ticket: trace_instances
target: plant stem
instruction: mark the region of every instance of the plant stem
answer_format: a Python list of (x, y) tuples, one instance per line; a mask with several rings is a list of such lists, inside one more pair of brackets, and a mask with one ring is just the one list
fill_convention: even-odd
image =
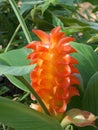
[(29, 32), (25, 22), (21, 14), (20, 13), (15, 1), (16, 0), (9, 0), (9, 2), (11, 5), (17, 17), (22, 28), (28, 42), (31, 42), (32, 40), (31, 36)]
[(14, 38), (21, 26), (19, 25), (21, 24), (19, 24), (11, 38), (7, 46), (8, 47), (6, 47), (4, 52), (7, 52)]
[(50, 114), (46, 107), (41, 99), (35, 91), (31, 86), (25, 79), (23, 76), (17, 76), (19, 77), (15, 77), (17, 78), (27, 86), (27, 87), (34, 96), (43, 110), (46, 114), (50, 115)]
[[(13, 0), (9, 0), (10, 3), (17, 17), (22, 28), (28, 42), (31, 42), (32, 40), (31, 36), (26, 25), (24, 20), (21, 14), (20, 13), (15, 1)], [(27, 87), (30, 91), (35, 97), (36, 99), (39, 103), (43, 110), (46, 114), (50, 115), (46, 107), (39, 96), (37, 94), (33, 88), (31, 88), (30, 84), (23, 78), (25, 77), (20, 76), (22, 77), (18, 77)], [(8, 46), (12, 43), (10, 41), (10, 44)], [(6, 48), (5, 52), (7, 50)]]

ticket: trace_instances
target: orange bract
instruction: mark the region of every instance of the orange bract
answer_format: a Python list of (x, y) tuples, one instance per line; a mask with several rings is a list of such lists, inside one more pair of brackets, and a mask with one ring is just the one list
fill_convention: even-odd
[(28, 59), (31, 59), (31, 64), (35, 64), (36, 62), (36, 67), (32, 71), (30, 74), (31, 84), (44, 103), (51, 114), (60, 113), (64, 113), (66, 110), (67, 105), (70, 100), (72, 96), (79, 95), (78, 90), (72, 85), (76, 84), (80, 84), (79, 83), (78, 79), (74, 76), (74, 73), (78, 73), (78, 70), (73, 65), (78, 63), (78, 61), (69, 55), (71, 54), (69, 53), (76, 52), (76, 50), (70, 46), (69, 42), (72, 41), (76, 40), (75, 39), (71, 37), (66, 36), (65, 37), (63, 32), (60, 32), (60, 27), (56, 27), (49, 33), (51, 34), (46, 34), (46, 33), (40, 30), (33, 30), (34, 33), (39, 37), (41, 41), (34, 41), (27, 45), (26, 47), (35, 50), (28, 55)]

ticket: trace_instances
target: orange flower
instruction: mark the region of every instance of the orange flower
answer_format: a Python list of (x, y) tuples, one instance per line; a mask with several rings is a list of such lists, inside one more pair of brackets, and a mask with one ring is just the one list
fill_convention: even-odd
[(31, 59), (31, 64), (36, 64), (36, 66), (32, 72), (30, 73), (31, 85), (35, 90), (44, 103), (51, 114), (59, 113), (63, 113), (66, 111), (67, 105), (70, 100), (73, 97), (71, 96), (79, 95), (79, 93), (77, 89), (72, 85), (76, 84), (80, 84), (79, 83), (78, 79), (74, 76), (74, 73), (78, 73), (78, 70), (73, 65), (78, 63), (78, 61), (69, 55), (71, 54), (69, 53), (76, 52), (76, 50), (70, 46), (69, 42), (72, 41), (76, 40), (75, 39), (71, 37), (66, 36), (65, 37), (63, 32), (60, 32), (60, 27), (56, 27), (49, 33), (51, 34), (47, 34), (43, 31), (39, 30), (33, 30), (34, 33), (39, 37), (40, 41), (33, 41), (25, 47), (35, 50), (28, 55), (28, 59)]

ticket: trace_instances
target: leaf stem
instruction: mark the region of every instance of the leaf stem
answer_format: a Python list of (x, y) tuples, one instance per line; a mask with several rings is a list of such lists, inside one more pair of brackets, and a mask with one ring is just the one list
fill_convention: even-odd
[(17, 78), (25, 84), (30, 91), (34, 96), (43, 110), (46, 114), (50, 115), (50, 114), (46, 107), (41, 99), (35, 91), (27, 81), (23, 76), (18, 76)]

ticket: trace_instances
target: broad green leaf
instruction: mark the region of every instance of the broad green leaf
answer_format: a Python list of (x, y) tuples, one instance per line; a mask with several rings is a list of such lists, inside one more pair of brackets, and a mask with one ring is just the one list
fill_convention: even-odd
[(22, 49), (13, 50), (5, 53), (0, 54), (0, 75), (4, 74), (8, 74), (18, 76), (27, 74), (33, 69), (35, 65), (29, 65), (29, 62), (31, 61), (27, 60), (27, 56), (30, 51), (30, 50), (22, 48)]
[(6, 75), (6, 76), (9, 80), (12, 84), (13, 82), (13, 86), (14, 85), (20, 89), (26, 92), (31, 92), (29, 90), (24, 83), (19, 80), (18, 77), (16, 77), (12, 75)]
[(4, 74), (5, 75), (9, 75), (9, 74), (11, 75), (7, 77), (15, 86), (23, 90), (28, 92), (28, 90), (25, 85), (25, 83), (24, 85), (21, 81), (14, 77), (15, 76), (19, 76), (24, 75), (25, 79), (26, 77), (26, 80), (30, 81), (28, 79), (28, 76), (25, 74), (27, 74), (35, 67), (31, 65), (28, 65), (30, 61), (28, 59), (27, 61), (27, 56), (30, 51), (31, 50), (27, 49), (22, 48), (22, 49), (13, 50), (5, 53), (0, 54), (0, 75)]
[(0, 54), (0, 62), (1, 64), (1, 61), (5, 62), (12, 66), (17, 66), (28, 65), (29, 64), (29, 60), (27, 60), (27, 56), (30, 52), (30, 50), (29, 49), (21, 48), (23, 49), (18, 49), (10, 51), (9, 51), (5, 53)]
[(5, 124), (13, 128), (15, 128), (15, 130), (63, 130), (63, 128), (62, 128), (57, 120), (49, 116), (36, 111), (25, 106), (24, 105), (14, 101), (12, 101), (8, 99), (1, 97), (0, 98), (0, 122)]
[[(84, 94), (83, 105), (83, 109), (93, 113), (97, 116), (98, 116), (98, 70), (90, 79), (88, 83), (87, 87)], [(95, 130), (97, 129), (92, 127), (89, 127), (80, 129), (78, 130)], [(96, 126), (98, 127), (98, 122), (97, 120)]]
[(24, 76), (25, 79), (29, 82), (30, 82), (28, 77), (30, 76), (26, 75), (30, 73), (29, 72), (35, 67), (31, 65), (27, 65), (29, 64), (29, 60), (27, 60), (28, 51), (29, 53), (30, 51), (30, 50), (22, 48), (22, 49), (13, 50), (6, 53), (0, 54), (0, 75), (4, 74), (9, 80), (11, 82), (17, 87), (23, 90), (23, 91), (30, 92), (27, 88), (25, 84), (18, 79), (18, 76)]
[(84, 85), (86, 88), (87, 83), (92, 75), (97, 71), (98, 71), (98, 55), (93, 51), (92, 47), (89, 46), (81, 43), (77, 43), (73, 42), (71, 44), (73, 47), (74, 48), (77, 50), (77, 53), (73, 53), (72, 55), (77, 59), (79, 63), (78, 63), (77, 67), (79, 70), (83, 79)]
[(7, 74), (18, 76), (24, 75), (27, 74), (32, 70), (33, 70), (34, 66), (33, 65), (19, 66), (10, 66), (4, 65), (0, 65), (0, 75)]
[(98, 100), (97, 102), (98, 96), (98, 70), (90, 79), (87, 85), (87, 87), (85, 91), (83, 102), (83, 107), (88, 110), (98, 115)]

